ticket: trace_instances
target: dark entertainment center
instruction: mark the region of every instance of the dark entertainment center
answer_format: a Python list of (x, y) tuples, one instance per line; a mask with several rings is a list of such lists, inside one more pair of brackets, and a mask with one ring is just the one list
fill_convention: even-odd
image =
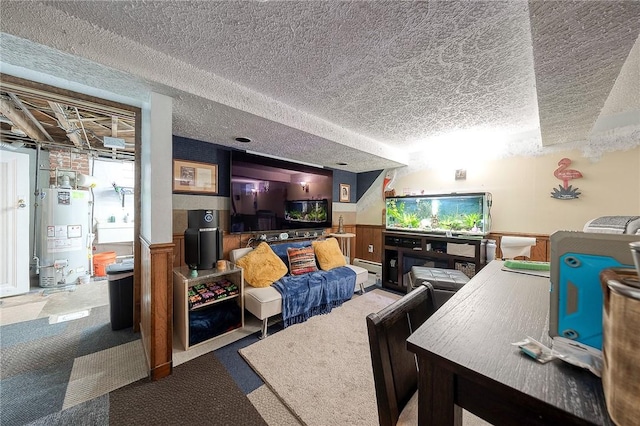
[(486, 263), (486, 239), (478, 236), (450, 236), (408, 232), (390, 231), (383, 231), (384, 250), (383, 254), (382, 285), (387, 288), (406, 293), (411, 289), (406, 276), (413, 266), (424, 266), (447, 269), (456, 269), (462, 271), (470, 278), (482, 269)]

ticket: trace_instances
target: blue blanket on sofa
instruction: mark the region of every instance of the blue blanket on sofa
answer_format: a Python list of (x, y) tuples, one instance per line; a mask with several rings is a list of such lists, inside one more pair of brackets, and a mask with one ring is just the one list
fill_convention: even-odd
[(305, 321), (315, 315), (328, 313), (334, 308), (351, 299), (354, 293), (356, 274), (353, 270), (347, 267), (340, 267), (327, 271), (319, 271), (296, 276), (288, 275), (275, 282), (273, 286), (282, 294), (282, 314), (284, 327)]

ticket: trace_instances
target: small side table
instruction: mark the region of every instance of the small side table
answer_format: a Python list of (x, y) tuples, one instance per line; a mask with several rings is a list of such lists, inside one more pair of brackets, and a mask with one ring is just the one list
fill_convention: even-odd
[[(244, 327), (243, 269), (226, 260), (224, 269), (215, 269), (191, 271), (188, 266), (177, 267), (173, 269), (173, 316), (174, 327), (178, 338), (186, 350), (205, 342)], [(207, 292), (210, 296), (206, 302), (193, 306), (190, 302), (192, 297), (188, 292), (193, 287), (203, 283), (205, 288), (210, 284), (218, 284), (226, 280), (231, 284), (235, 284), (238, 290), (236, 294), (223, 293), (214, 295), (214, 289)], [(192, 313), (201, 318), (208, 318), (215, 322), (215, 326), (207, 327), (206, 331), (198, 328), (199, 333), (194, 333)], [(194, 294), (198, 294), (200, 290), (194, 290)]]
[(355, 237), (357, 235), (353, 233), (331, 233), (329, 235), (337, 238), (340, 244), (341, 252), (342, 250), (343, 255), (347, 257), (349, 265), (351, 261), (350, 252), (350, 242), (351, 238)]

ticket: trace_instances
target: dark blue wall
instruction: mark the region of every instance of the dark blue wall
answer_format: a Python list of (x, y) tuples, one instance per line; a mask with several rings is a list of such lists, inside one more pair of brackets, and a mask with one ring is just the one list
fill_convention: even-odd
[(378, 171), (365, 172), (357, 174), (357, 200), (359, 200), (370, 187), (373, 183), (380, 175), (384, 170), (376, 170)]
[(373, 171), (369, 172), (357, 173), (348, 172), (340, 170), (333, 170), (333, 197), (334, 201), (339, 201), (339, 186), (341, 183), (350, 185), (350, 202), (354, 203), (358, 201), (371, 186), (373, 183), (379, 176), (382, 170)]
[(218, 168), (218, 192), (217, 196), (230, 196), (230, 153), (229, 149), (210, 143), (177, 136), (173, 136), (173, 158), (176, 159), (194, 161), (211, 164), (217, 164)]
[[(207, 142), (177, 136), (173, 136), (173, 158), (176, 159), (194, 161), (218, 165), (218, 192), (217, 196), (230, 196), (230, 149), (222, 146)], [(346, 184), (350, 185), (350, 202), (354, 203), (358, 201), (380, 174), (383, 171), (376, 171), (360, 173), (355, 173), (339, 170), (333, 170), (333, 201), (339, 202), (339, 192), (340, 184)]]
[(357, 186), (357, 174), (340, 170), (333, 170), (333, 198), (334, 202), (339, 202), (340, 198), (340, 184), (346, 184), (350, 185), (350, 198), (349, 202), (356, 202)]

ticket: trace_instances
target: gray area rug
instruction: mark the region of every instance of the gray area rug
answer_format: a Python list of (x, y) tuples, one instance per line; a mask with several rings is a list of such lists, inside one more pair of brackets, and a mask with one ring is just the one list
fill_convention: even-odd
[(291, 326), (254, 344), (240, 350), (240, 353), (265, 382), (302, 423), (309, 425), (356, 425), (369, 426), (378, 424), (377, 408), (366, 325), (366, 317), (369, 313), (376, 312), (399, 298), (399, 296), (382, 290), (374, 290), (345, 303), (326, 315), (313, 317), (304, 323)]

